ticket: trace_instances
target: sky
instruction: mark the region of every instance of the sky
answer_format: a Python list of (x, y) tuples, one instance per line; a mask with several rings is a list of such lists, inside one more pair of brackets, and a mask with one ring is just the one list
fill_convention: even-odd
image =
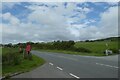
[(118, 36), (118, 4), (114, 2), (2, 2), (2, 6), (0, 6), (0, 19), (1, 17), (0, 25), (1, 23), (0, 30), (1, 28), (0, 32), (2, 32), (2, 43), (15, 43), (31, 41), (34, 42), (48, 42), (56, 40), (72, 40), (76, 41), (91, 40), (105, 38), (110, 37), (114, 37)]

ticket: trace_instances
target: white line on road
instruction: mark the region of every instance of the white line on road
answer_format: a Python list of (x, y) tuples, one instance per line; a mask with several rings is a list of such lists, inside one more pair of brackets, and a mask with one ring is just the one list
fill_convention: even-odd
[(60, 70), (64, 70), (62, 68), (58, 67), (56, 67)]
[(68, 74), (78, 79), (79, 79), (81, 78), (71, 73)]
[(53, 65), (53, 63), (48, 63), (51, 65)]
[(99, 63), (95, 63), (98, 65), (106, 66), (109, 67), (118, 68), (120, 67), (108, 65)]

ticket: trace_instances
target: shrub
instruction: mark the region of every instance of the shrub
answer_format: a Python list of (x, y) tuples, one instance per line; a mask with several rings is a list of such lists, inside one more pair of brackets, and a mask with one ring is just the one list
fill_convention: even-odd
[(21, 56), (17, 54), (14, 54), (13, 62), (15, 66), (16, 65), (17, 65), (21, 63)]
[(20, 64), (21, 60), (20, 54), (18, 53), (5, 53), (7, 54), (3, 54), (2, 57), (2, 61), (3, 65), (16, 65)]
[(109, 49), (114, 53), (119, 53), (118, 49), (112, 48), (114, 49)]
[(57, 41), (53, 43), (54, 49), (63, 50), (68, 50), (72, 48), (74, 46), (75, 42), (70, 40), (71, 41)]

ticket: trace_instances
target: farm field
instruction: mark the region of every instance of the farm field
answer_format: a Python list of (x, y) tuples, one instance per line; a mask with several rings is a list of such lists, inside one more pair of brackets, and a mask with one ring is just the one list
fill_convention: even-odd
[[(118, 41), (116, 40), (114, 41), (103, 41), (89, 42), (75, 42), (75, 45), (73, 45), (77, 48), (82, 48), (87, 49), (91, 51), (90, 53), (85, 52), (81, 52), (66, 50), (57, 50), (43, 49), (34, 49), (37, 50), (42, 51), (47, 52), (45, 51), (50, 52), (55, 52), (59, 53), (72, 54), (80, 55), (91, 56), (105, 56), (104, 51), (107, 49), (112, 50), (113, 54), (113, 55), (118, 54), (118, 49), (119, 51), (118, 45)], [(109, 46), (106, 46), (106, 42), (107, 44)]]
[[(110, 42), (106, 41), (101, 41), (97, 42), (76, 42), (75, 47), (83, 47), (90, 50), (94, 53), (103, 53), (106, 49), (110, 49), (116, 51), (118, 50), (118, 42), (116, 41), (108, 41)], [(108, 45), (109, 46), (106, 46), (106, 42)]]

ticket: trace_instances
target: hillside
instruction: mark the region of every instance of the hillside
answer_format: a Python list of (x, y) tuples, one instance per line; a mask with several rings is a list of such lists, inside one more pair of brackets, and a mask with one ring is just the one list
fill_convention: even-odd
[[(101, 39), (95, 40), (91, 42), (92, 41), (86, 42), (76, 42), (75, 47), (81, 47), (86, 48), (90, 50), (94, 53), (103, 53), (106, 49), (110, 49), (111, 50), (115, 53), (117, 53), (119, 48), (118, 45), (118, 40), (120, 40), (120, 36), (119, 38), (117, 37), (109, 37), (111, 38)], [(106, 46), (107, 43), (108, 46)]]
[(120, 37), (108, 37), (110, 38), (98, 39), (93, 41), (116, 41), (120, 40)]

